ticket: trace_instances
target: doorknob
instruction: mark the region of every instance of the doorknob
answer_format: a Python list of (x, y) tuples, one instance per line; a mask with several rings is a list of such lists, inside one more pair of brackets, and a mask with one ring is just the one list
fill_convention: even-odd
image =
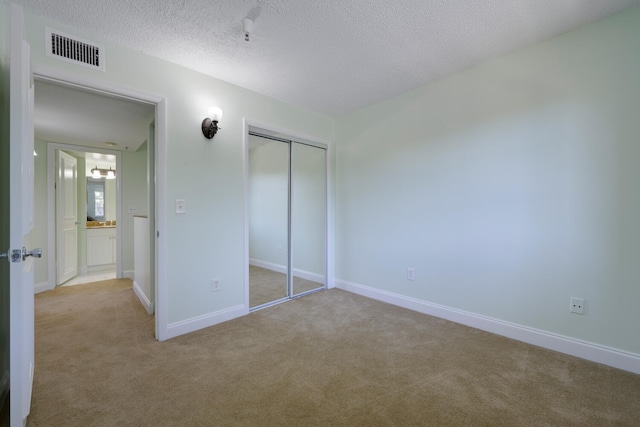
[(28, 252), (24, 246), (22, 249), (22, 260), (25, 261), (28, 256), (31, 256), (35, 258), (41, 258), (42, 256), (42, 250), (41, 248), (37, 248), (30, 251), (29, 250)]

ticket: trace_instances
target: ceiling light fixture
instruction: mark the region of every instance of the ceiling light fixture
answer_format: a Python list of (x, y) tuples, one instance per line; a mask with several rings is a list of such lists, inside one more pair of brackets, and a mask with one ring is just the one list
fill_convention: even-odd
[(222, 118), (223, 112), (221, 108), (213, 106), (215, 107), (210, 107), (208, 114), (208, 117), (205, 118), (202, 123), (202, 131), (204, 136), (208, 139), (212, 139), (220, 128), (218, 125), (219, 120)]

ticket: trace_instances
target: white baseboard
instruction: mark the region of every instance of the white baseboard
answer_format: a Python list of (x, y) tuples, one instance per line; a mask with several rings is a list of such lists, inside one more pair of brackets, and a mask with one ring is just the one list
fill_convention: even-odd
[(243, 305), (232, 307), (216, 312), (211, 313), (174, 323), (169, 324), (165, 333), (162, 334), (162, 340), (173, 338), (181, 335), (199, 330), (208, 327), (249, 314), (248, 309)]
[(570, 355), (635, 373), (640, 375), (640, 355), (576, 339), (521, 325), (444, 306), (386, 291), (347, 281), (336, 279), (335, 284), (337, 288), (371, 298), (416, 311), (517, 340)]
[(133, 280), (134, 280), (134, 270), (126, 270), (128, 271), (123, 271), (123, 278), (127, 278)]
[(154, 313), (154, 309), (153, 304), (145, 294), (137, 282), (133, 281), (133, 288), (134, 292), (138, 298), (149, 315), (153, 314)]
[[(285, 274), (287, 273), (287, 268), (286, 266), (255, 259), (250, 259), (249, 262), (250, 265), (263, 268), (280, 273)], [(298, 277), (303, 279), (322, 284), (324, 284), (324, 277), (323, 275), (299, 269), (293, 269), (293, 273), (294, 277)]]
[(34, 284), (34, 294), (36, 294), (47, 291), (55, 289), (55, 285), (50, 285), (48, 281), (44, 282), (40, 282), (36, 284)]

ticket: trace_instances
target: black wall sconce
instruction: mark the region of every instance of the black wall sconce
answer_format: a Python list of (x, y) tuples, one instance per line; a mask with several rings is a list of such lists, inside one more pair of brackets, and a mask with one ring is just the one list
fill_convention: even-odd
[(212, 139), (220, 128), (218, 127), (218, 123), (222, 116), (223, 112), (221, 108), (217, 107), (211, 107), (209, 110), (208, 117), (205, 118), (202, 123), (202, 131), (204, 136), (208, 139)]

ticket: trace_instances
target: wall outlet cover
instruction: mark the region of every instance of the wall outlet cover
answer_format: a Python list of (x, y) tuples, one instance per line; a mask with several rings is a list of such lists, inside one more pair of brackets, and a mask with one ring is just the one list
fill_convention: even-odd
[(571, 297), (570, 302), (570, 312), (577, 314), (584, 314), (584, 299), (575, 297)]
[(176, 214), (185, 214), (186, 212), (186, 200), (182, 199), (176, 199), (175, 204), (175, 208)]

